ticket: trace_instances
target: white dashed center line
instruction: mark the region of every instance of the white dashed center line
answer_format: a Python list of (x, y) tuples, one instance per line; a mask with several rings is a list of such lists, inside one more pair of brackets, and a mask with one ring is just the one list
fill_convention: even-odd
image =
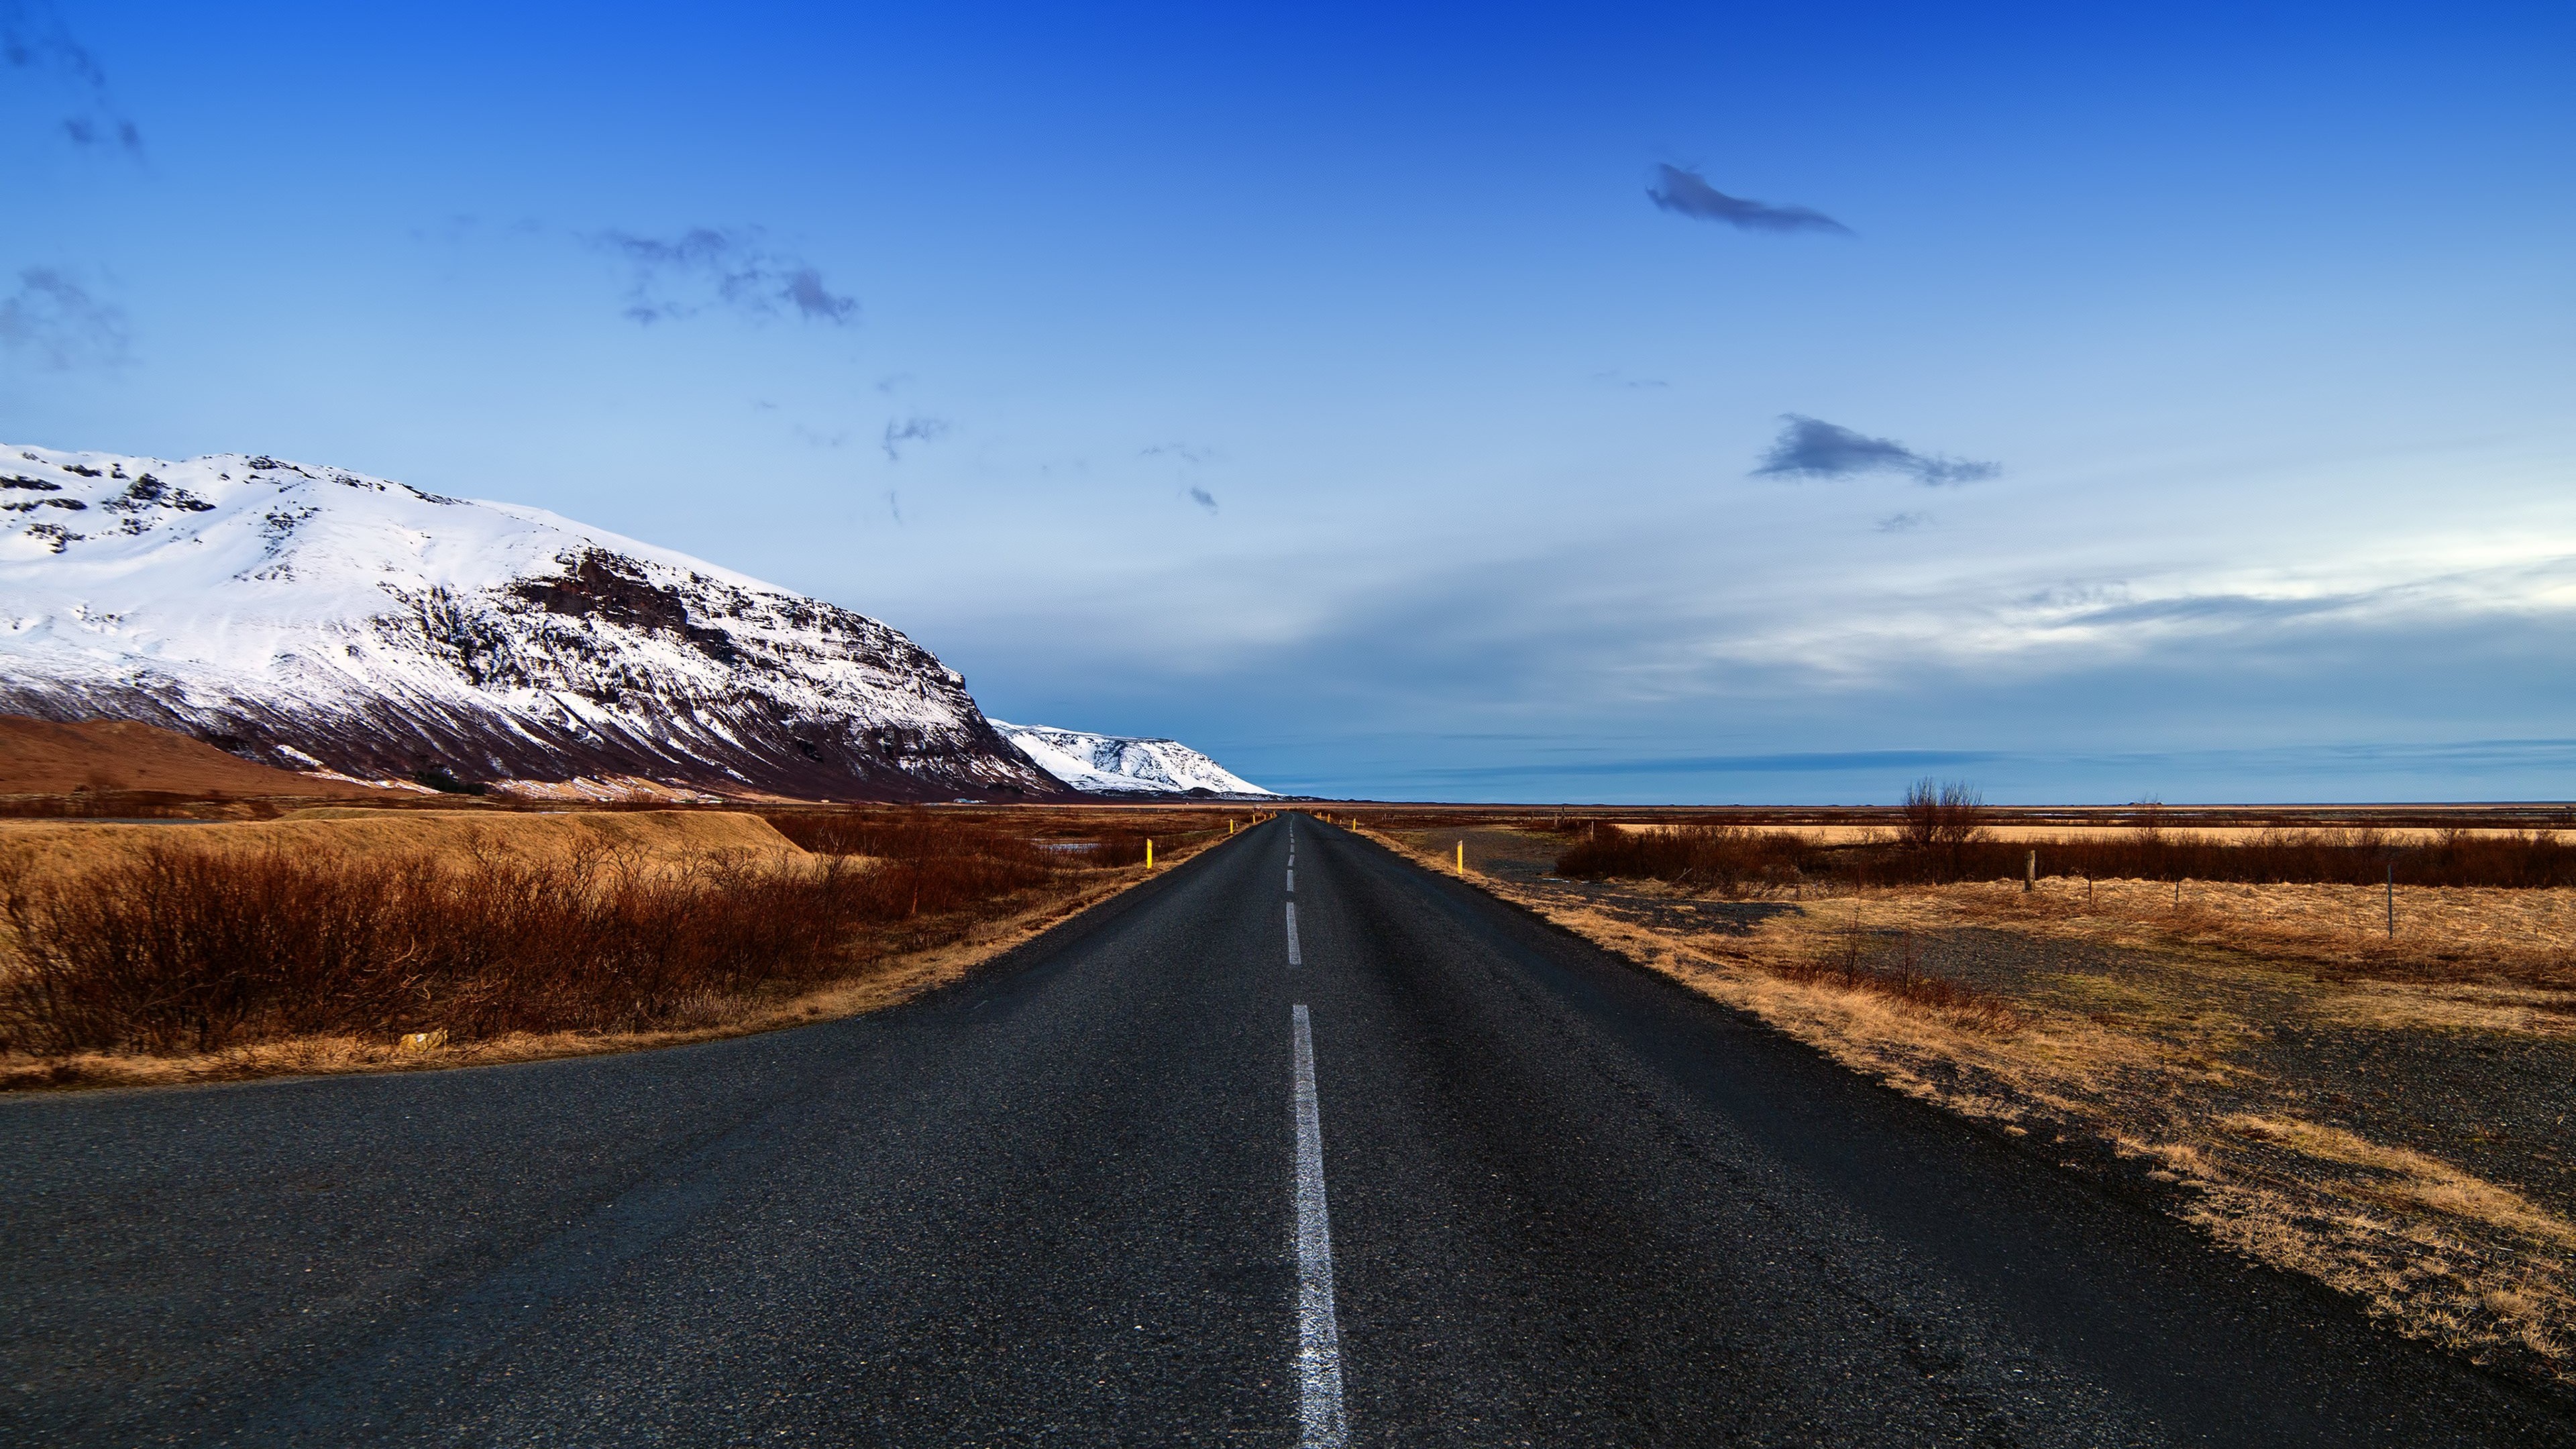
[(1288, 892), (1293, 894), (1295, 888), (1294, 883), (1294, 871), (1292, 866), (1286, 871), (1286, 888)]
[(1292, 967), (1302, 965), (1298, 939), (1295, 903), (1291, 901), (1286, 903), (1285, 913), (1288, 963)]
[(1339, 1449), (1348, 1441), (1334, 1296), (1329, 1227), (1321, 1153), (1320, 1129), (1308, 1008), (1302, 1004), (1292, 1007), (1296, 1176), (1295, 1206), (1297, 1259), (1299, 1272), (1298, 1315), (1301, 1449)]

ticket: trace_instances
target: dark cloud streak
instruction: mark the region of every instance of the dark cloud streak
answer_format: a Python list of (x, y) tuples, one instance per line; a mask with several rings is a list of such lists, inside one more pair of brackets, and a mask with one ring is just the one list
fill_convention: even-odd
[(1756, 477), (1833, 478), (1876, 472), (1903, 472), (1925, 486), (1954, 485), (1996, 477), (2002, 469), (1996, 464), (1921, 454), (1890, 439), (1874, 438), (1810, 417), (1788, 413), (1782, 433), (1752, 473)]
[(104, 71), (93, 54), (75, 40), (51, 5), (29, 0), (0, 0), (0, 60), (13, 70), (51, 73), (67, 81), (80, 95), (84, 113), (66, 117), (60, 124), (61, 134), (74, 145), (84, 150), (112, 144), (131, 155), (140, 156), (143, 142), (138, 127), (115, 106)]
[[(106, 143), (108, 126), (85, 117), (71, 117), (62, 122), (64, 133), (77, 146), (88, 147)], [(130, 120), (115, 120), (112, 127), (116, 143), (128, 151), (139, 151), (141, 146), (140, 132)]]
[(1695, 218), (1723, 223), (1745, 230), (1780, 232), (1814, 231), (1850, 235), (1851, 229), (1827, 215), (1804, 206), (1777, 206), (1729, 195), (1717, 190), (1695, 171), (1662, 163), (1657, 169), (1657, 181), (1645, 194), (1659, 209)]
[(58, 269), (39, 266), (20, 271), (18, 290), (0, 300), (0, 348), (31, 351), (53, 370), (68, 370), (88, 364), (113, 368), (126, 360), (128, 344), (126, 317), (120, 308), (92, 297), (75, 278)]
[[(603, 232), (587, 238), (592, 246), (624, 260), (634, 270), (625, 316), (643, 325), (690, 316), (716, 305), (756, 319), (778, 316), (791, 309), (802, 320), (846, 325), (858, 319), (858, 300), (830, 291), (818, 269), (798, 257), (769, 248), (759, 228), (726, 229), (699, 227), (667, 239), (620, 231)], [(704, 288), (697, 300), (682, 300), (675, 292)]]
[(881, 447), (890, 461), (900, 461), (902, 444), (918, 442), (931, 442), (943, 437), (951, 430), (947, 420), (918, 414), (899, 421), (889, 420), (881, 438)]

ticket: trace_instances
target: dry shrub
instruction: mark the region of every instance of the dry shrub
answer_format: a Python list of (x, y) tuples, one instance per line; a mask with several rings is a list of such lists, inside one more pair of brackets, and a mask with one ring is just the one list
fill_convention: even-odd
[[(2026, 850), (2037, 849), (2043, 873), (2104, 878), (2217, 881), (2251, 884), (2383, 884), (2392, 874), (2397, 885), (2467, 887), (2540, 888), (2576, 885), (2576, 847), (2551, 833), (2448, 830), (2423, 843), (2404, 844), (2376, 829), (2275, 829), (2232, 840), (2185, 836), (2147, 828), (2125, 836), (2026, 843), (1978, 842), (1967, 847), (1968, 862), (1953, 879), (1988, 879), (2021, 874)], [(1897, 879), (1888, 862), (1880, 865), (1883, 880)]]
[(1901, 837), (1919, 851), (1943, 850), (1953, 853), (1979, 838), (1984, 826), (1985, 812), (1981, 794), (1968, 783), (1955, 781), (1938, 783), (1927, 777), (1910, 786), (1900, 807)]
[[(2576, 846), (2549, 832), (2482, 833), (2454, 828), (2422, 843), (2404, 844), (2376, 829), (2273, 829), (2231, 840), (2144, 829), (2121, 836), (2009, 842), (1985, 837), (1973, 823), (1944, 825), (1936, 817), (1925, 828), (1935, 831), (1929, 844), (1908, 836), (1894, 842), (1822, 847), (1794, 833), (1715, 825), (1626, 832), (1599, 826), (1559, 858), (1557, 873), (1575, 878), (1651, 878), (1682, 885), (1733, 890), (1746, 880), (1816, 880), (1851, 888), (2019, 878), (2034, 850), (2041, 874), (2090, 878), (2276, 884), (2379, 885), (2393, 876), (2396, 885), (2533, 889), (2576, 885)], [(1924, 805), (1929, 816), (1946, 809), (1937, 797)]]
[(0, 903), (16, 958), (0, 981), (0, 1049), (52, 1055), (75, 1051), (203, 1052), (283, 1037), (445, 1028), (459, 1042), (517, 1032), (649, 1030), (674, 1024), (708, 1001), (828, 979), (871, 957), (954, 939), (967, 922), (1052, 877), (1055, 867), (1029, 845), (895, 828), (862, 837), (883, 860), (859, 863), (832, 851), (790, 869), (735, 853), (652, 860), (596, 849), (561, 858), (370, 856), (264, 850), (215, 853), (160, 843), (72, 877), (0, 880)]
[(1793, 880), (1815, 867), (1819, 853), (1804, 837), (1790, 831), (1757, 831), (1740, 827), (1688, 825), (1657, 831), (1625, 831), (1611, 824), (1588, 825), (1578, 842), (1559, 856), (1555, 872), (1576, 879), (1633, 878), (1653, 879), (1684, 888), (1735, 894), (1752, 884)]
[(1025, 835), (977, 819), (916, 809), (784, 812), (767, 816), (773, 826), (799, 846), (820, 856), (867, 856), (882, 862), (874, 874), (885, 875), (896, 895), (910, 903), (905, 914), (939, 914), (978, 907), (985, 902), (1044, 883), (1067, 863), (1053, 858)]
[(974, 857), (1042, 864), (1040, 853), (1025, 833), (999, 829), (977, 817), (913, 808), (773, 812), (764, 816), (774, 828), (806, 851), (825, 854), (920, 860)]

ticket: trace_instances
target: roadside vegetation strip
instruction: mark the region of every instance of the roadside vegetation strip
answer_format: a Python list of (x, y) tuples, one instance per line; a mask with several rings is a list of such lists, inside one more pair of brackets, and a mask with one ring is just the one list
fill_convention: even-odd
[[(2374, 941), (2350, 918), (2362, 892), (2350, 886), (2217, 884), (2189, 889), (2177, 909), (2171, 882), (1996, 881), (1872, 888), (1739, 877), (1734, 886), (1556, 875), (1575, 834), (1447, 821), (1440, 829), (1365, 833), (1444, 876), (1463, 835), (1470, 880), (1619, 954), (1750, 1013), (1859, 1071), (2028, 1143), (2066, 1166), (2128, 1182), (2230, 1248), (2342, 1289), (2394, 1328), (2538, 1381), (2575, 1387), (2576, 1164), (2561, 1157), (2576, 1066), (2576, 891), (2401, 889), (2399, 919), (2448, 919), (2450, 926)], [(2453, 928), (2478, 911), (2513, 913), (2484, 939)], [(1948, 982), (1960, 997), (1890, 988), (1916, 979)]]
[(1792, 827), (1680, 824), (1641, 827), (1614, 820), (1583, 821), (1571, 834), (1563, 854), (1562, 873), (1579, 879), (1641, 878), (1727, 889), (1753, 884), (1861, 887), (2020, 878), (2033, 858), (2045, 875), (2073, 878), (2289, 884), (2397, 885), (2533, 889), (2576, 887), (2576, 841), (2554, 831), (2485, 831), (2468, 828), (2398, 833), (2375, 829), (2275, 828), (2220, 833), (2166, 830), (2151, 824), (2131, 829), (2056, 836), (2024, 831), (2003, 839), (1973, 819), (1954, 827), (1840, 832), (1841, 838)]
[[(0, 1086), (132, 1083), (501, 1060), (617, 1049), (757, 1030), (882, 1006), (944, 981), (1069, 915), (1146, 879), (1139, 866), (1109, 863), (1132, 819), (879, 810), (799, 813), (786, 827), (827, 848), (809, 852), (757, 817), (693, 818), (720, 834), (765, 837), (768, 850), (614, 849), (594, 841), (555, 855), (510, 852), (477, 835), (413, 852), (309, 849), (227, 840), (220, 825), (120, 845), (76, 866), (0, 839)], [(1158, 822), (1167, 862), (1228, 837), (1212, 815), (1184, 833), (1177, 818)], [(1099, 826), (1108, 849), (1047, 851), (1036, 832), (1060, 835)]]

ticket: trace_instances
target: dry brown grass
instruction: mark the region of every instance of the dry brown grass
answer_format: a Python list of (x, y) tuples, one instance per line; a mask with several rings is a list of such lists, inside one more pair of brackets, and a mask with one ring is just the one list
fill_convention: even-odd
[(557, 862), (603, 851), (626, 861), (668, 866), (685, 860), (724, 856), (775, 864), (807, 854), (760, 816), (740, 811), (631, 811), (548, 814), (489, 811), (404, 811), (328, 806), (296, 810), (275, 820), (176, 825), (115, 824), (56, 820), (0, 820), (0, 870), (22, 871), (29, 879), (48, 879), (133, 859), (146, 848), (169, 848), (251, 854), (269, 851), (362, 858), (426, 856), (453, 861), (493, 859), (522, 863)]
[[(2576, 1384), (2576, 1305), (2566, 1284), (2576, 1233), (2568, 1197), (2520, 1191), (2472, 1172), (2434, 1142), (2399, 1142), (2392, 1126), (2411, 1110), (2401, 1091), (2367, 1130), (2330, 1121), (2346, 1094), (2276, 1048), (2285, 1035), (2335, 1034), (2356, 1043), (2405, 1042), (2473, 1064), (2479, 1043), (2560, 1042), (2576, 1032), (2576, 891), (2399, 888), (2397, 940), (2386, 939), (2384, 892), (2347, 886), (2185, 886), (2179, 907), (2169, 882), (2055, 880), (1865, 889), (1794, 901), (1740, 883), (1734, 892), (1790, 907), (1722, 931), (1676, 925), (1704, 895), (1654, 882), (1579, 885), (1544, 873), (1562, 836), (1456, 825), (1374, 838), (1445, 874), (1463, 829), (1469, 832), (1472, 880), (1597, 943), (1755, 1016), (1860, 1072), (2026, 1142), (2075, 1168), (2151, 1183), (2172, 1211), (2230, 1247), (2344, 1290), (2402, 1331), (2541, 1377)], [(1887, 976), (1926, 942), (1994, 943), (1989, 965), (1960, 979), (1969, 1004), (1919, 999), (1844, 968), (1857, 954)], [(2566, 1083), (2534, 1080), (2536, 1134), (2565, 1131)]]
[(83, 1052), (48, 1058), (0, 1057), (0, 1090), (179, 1085), (277, 1076), (423, 1070), (616, 1053), (745, 1035), (883, 1010), (960, 979), (973, 969), (1143, 882), (1140, 874), (1091, 881), (1061, 898), (969, 927), (958, 940), (874, 962), (864, 974), (784, 997), (709, 999), (689, 1021), (656, 1030), (624, 1033), (514, 1032), (483, 1040), (444, 1042), (428, 1050), (407, 1049), (388, 1034), (304, 1036), (204, 1053), (146, 1054)]
[(360, 798), (385, 793), (351, 781), (306, 775), (255, 764), (183, 734), (132, 721), (91, 720), (66, 724), (0, 713), (0, 793), (10, 814), (115, 814), (115, 801), (74, 797), (123, 797), (126, 805), (143, 796), (206, 802), (218, 791), (236, 797)]
[(2557, 830), (2486, 830), (2462, 827), (2398, 835), (2379, 828), (2268, 827), (2254, 830), (2168, 830), (2158, 827), (2014, 837), (1971, 818), (1976, 807), (1927, 801), (1902, 831), (1870, 829), (1838, 843), (1815, 831), (1720, 822), (1656, 822), (1643, 827), (1612, 822), (1580, 822), (1566, 830), (1556, 870), (1582, 879), (1648, 879), (1731, 888), (1742, 879), (1848, 888), (2023, 878), (2033, 868), (2054, 875), (2103, 880), (2216, 881), (2256, 884), (2313, 883), (2531, 889), (2576, 886), (2576, 842)]
[[(1144, 872), (1103, 862), (1117, 850), (1044, 851), (1037, 840), (1107, 823), (1110, 840), (1135, 820), (890, 809), (795, 812), (786, 828), (834, 849), (808, 853), (759, 816), (708, 812), (456, 818), (359, 814), (254, 827), (57, 827), (0, 852), (9, 926), (0, 954), (0, 1029), (13, 1044), (0, 1069), (8, 1086), (193, 1080), (274, 1072), (398, 1068), (627, 1048), (758, 1029), (875, 1007), (938, 983), (1048, 924), (1145, 879)], [(1154, 816), (1160, 862), (1176, 862), (1224, 834), (1210, 818)], [(401, 1039), (417, 1032), (435, 1045), (406, 1051)]]
[(1907, 897), (1921, 918), (2006, 925), (2016, 930), (2139, 946), (2182, 944), (2255, 952), (2275, 961), (2298, 963), (2341, 978), (2518, 982), (2552, 991), (2576, 990), (2576, 890), (2398, 886), (2393, 892), (2395, 931), (2389, 930), (2391, 892), (2384, 886), (2044, 879), (2028, 892), (2017, 882), (1974, 882)]

